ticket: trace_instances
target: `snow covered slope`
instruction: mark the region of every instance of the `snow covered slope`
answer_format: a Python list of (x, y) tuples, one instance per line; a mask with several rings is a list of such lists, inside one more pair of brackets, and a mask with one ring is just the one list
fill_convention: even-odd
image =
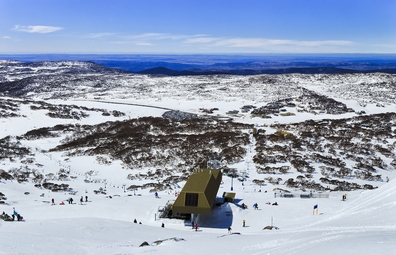
[[(0, 212), (11, 214), (14, 209), (25, 218), (23, 222), (0, 221), (0, 254), (200, 254), (204, 253), (227, 254), (394, 254), (396, 227), (395, 210), (396, 181), (395, 166), (396, 127), (394, 90), (395, 76), (382, 74), (305, 75), (296, 74), (288, 75), (171, 77), (154, 78), (104, 69), (91, 63), (71, 62), (22, 63), (15, 61), (0, 61), (0, 68), (0, 131)], [(199, 231), (192, 231), (190, 220), (158, 219), (158, 208), (175, 198), (193, 169), (206, 166), (207, 155), (221, 154), (223, 170), (237, 173), (237, 179), (225, 175), (217, 196), (221, 198), (223, 192), (233, 190), (236, 194), (235, 204), (227, 203), (214, 207), (211, 216), (200, 215), (197, 220)], [(161, 117), (169, 108), (199, 115), (203, 118), (182, 122)], [(253, 105), (270, 115), (268, 119), (255, 116), (249, 112), (227, 115), (229, 110), (238, 110), (245, 105)], [(220, 108), (212, 114), (203, 113), (200, 108)], [(283, 105), (277, 112), (268, 111), (274, 105)], [(259, 210), (252, 209), (254, 202), (259, 204)], [(312, 198), (299, 198), (312, 192)], [(280, 195), (285, 193), (295, 195), (291, 198)], [(274, 230), (262, 229), (268, 226), (276, 226)], [(286, 135), (276, 135), (276, 131), (284, 131)], [(146, 240), (150, 246), (139, 247)], [(233, 235), (226, 232), (231, 225)], [(68, 204), (69, 197), (74, 199), (73, 204)], [(233, 118), (233, 122), (222, 122), (229, 118)], [(347, 201), (340, 201), (345, 193)], [(153, 197), (156, 190), (160, 198)], [(282, 117), (283, 112), (293, 113)], [(254, 137), (253, 128), (259, 133)], [(244, 202), (248, 209), (240, 207)]]

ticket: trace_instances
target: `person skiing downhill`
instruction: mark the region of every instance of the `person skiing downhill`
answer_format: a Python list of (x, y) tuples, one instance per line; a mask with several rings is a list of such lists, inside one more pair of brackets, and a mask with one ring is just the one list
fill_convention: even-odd
[(198, 224), (196, 223), (195, 223), (195, 230), (196, 232), (198, 228)]

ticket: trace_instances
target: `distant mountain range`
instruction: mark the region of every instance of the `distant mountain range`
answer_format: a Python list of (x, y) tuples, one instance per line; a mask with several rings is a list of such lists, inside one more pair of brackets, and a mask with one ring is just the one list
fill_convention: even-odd
[[(0, 59), (16, 60), (26, 62), (61, 61), (91, 61), (109, 68), (118, 69), (134, 73), (150, 69), (161, 67), (177, 71), (191, 71), (190, 75), (209, 72), (239, 74), (283, 74), (292, 72), (307, 73), (322, 73), (323, 71), (331, 73), (341, 73), (348, 72), (381, 70), (383, 72), (394, 73), (392, 69), (396, 69), (396, 54), (217, 54), (207, 55), (203, 54), (189, 55), (153, 54), (7, 54), (0, 54)], [(157, 74), (170, 71), (157, 69)], [(265, 70), (277, 70), (272, 73)], [(324, 68), (339, 68), (337, 69), (323, 69)], [(312, 69), (308, 68), (319, 68), (322, 70)], [(345, 71), (338, 69), (347, 69)]]
[(249, 69), (233, 70), (227, 70), (207, 71), (199, 69), (187, 70), (179, 71), (170, 69), (163, 67), (154, 67), (156, 68), (147, 69), (135, 73), (141, 74), (145, 74), (165, 76), (175, 76), (198, 75), (212, 75), (216, 74), (241, 75), (247, 75), (270, 74), (289, 74), (293, 73), (308, 74), (331, 74), (354, 73), (379, 73), (379, 72), (391, 74), (396, 74), (396, 69), (387, 69), (365, 70), (358, 70), (329, 67), (303, 68), (288, 68), (278, 69), (256, 70)]
[[(52, 68), (53, 64), (60, 67), (67, 67), (64, 72), (77, 72), (82, 73), (87, 72), (114, 73), (131, 72), (129, 73), (147, 74), (159, 76), (185, 76), (226, 74), (231, 75), (248, 75), (271, 74), (288, 74), (292, 73), (309, 74), (320, 74), (359, 73), (374, 73), (379, 72), (391, 74), (396, 74), (396, 60), (387, 59), (387, 61), (371, 60), (360, 60), (346, 62), (342, 61), (324, 62), (314, 62), (304, 61), (292, 62), (260, 61), (238, 62), (228, 62), (233, 59), (214, 59), (206, 60), (202, 59), (202, 63), (196, 61), (189, 65), (187, 59), (169, 58), (162, 58), (161, 61), (152, 61), (148, 60), (143, 57), (142, 61), (138, 61), (138, 55), (132, 60), (119, 59), (121, 60), (109, 60), (102, 56), (82, 55), (86, 59), (93, 57), (92, 61), (53, 61), (23, 62), (20, 60), (21, 56), (15, 56), (14, 60), (0, 60), (9, 66), (16, 65), (20, 67), (28, 68), (24, 71), (40, 66)], [(54, 58), (58, 55), (51, 55), (50, 58)], [(197, 56), (198, 60), (204, 56)], [(40, 57), (44, 59), (45, 55)], [(61, 57), (68, 58), (62, 55)], [(62, 68), (56, 71), (62, 70)], [(220, 62), (214, 63), (216, 61)]]
[[(132, 72), (138, 72), (159, 67), (164, 67), (168, 69), (179, 71), (208, 72), (208, 71), (232, 73), (236, 74), (254, 74), (267, 73), (262, 71), (269, 70), (285, 70), (303, 68), (309, 70), (309, 68), (329, 68), (328, 71), (334, 70), (341, 69), (356, 71), (367, 71), (383, 69), (396, 69), (396, 63), (391, 62), (383, 63), (370, 62), (366, 61), (358, 62), (344, 62), (340, 61), (330, 62), (308, 62), (304, 61), (298, 62), (260, 62), (256, 61), (252, 62), (240, 62), (216, 63), (208, 65), (206, 64), (196, 64), (176, 63), (168, 61), (153, 62), (149, 61), (119, 61), (97, 60), (90, 60), (92, 61), (110, 68), (114, 68)], [(276, 71), (275, 74), (285, 73)], [(255, 73), (251, 72), (254, 71), (259, 71), (261, 72)], [(238, 73), (237, 71), (243, 71), (242, 73)], [(246, 73), (246, 70), (252, 70)]]

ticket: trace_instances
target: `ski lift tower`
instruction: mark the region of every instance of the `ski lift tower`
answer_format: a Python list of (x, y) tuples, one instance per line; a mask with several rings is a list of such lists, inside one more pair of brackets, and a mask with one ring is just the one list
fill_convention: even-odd
[(221, 162), (222, 156), (220, 155), (210, 155), (208, 156), (207, 167), (209, 169), (218, 169), (218, 166)]

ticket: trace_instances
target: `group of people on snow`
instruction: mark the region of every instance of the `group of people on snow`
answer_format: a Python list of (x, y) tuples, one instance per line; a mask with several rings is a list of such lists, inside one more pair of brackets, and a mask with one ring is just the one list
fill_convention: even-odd
[(196, 228), (195, 229), (196, 232), (198, 228), (198, 224), (196, 222), (192, 221), (191, 224), (192, 222), (192, 229)]
[[(73, 204), (73, 200), (74, 202), (73, 198), (68, 198), (67, 200), (68, 204)], [(81, 205), (84, 201), (84, 199), (82, 195), (80, 198), (80, 203)], [(52, 200), (52, 205), (55, 205), (55, 201), (53, 197)], [(85, 202), (88, 202), (88, 196), (85, 196)], [(65, 205), (64, 201), (63, 201), (59, 204), (61, 205)]]
[(17, 217), (17, 221), (23, 221), (23, 217), (18, 213), (14, 211), (11, 215), (12, 216), (10, 216), (3, 211), (4, 212), (0, 215), (0, 219), (3, 219), (5, 221), (15, 221), (15, 217)]

